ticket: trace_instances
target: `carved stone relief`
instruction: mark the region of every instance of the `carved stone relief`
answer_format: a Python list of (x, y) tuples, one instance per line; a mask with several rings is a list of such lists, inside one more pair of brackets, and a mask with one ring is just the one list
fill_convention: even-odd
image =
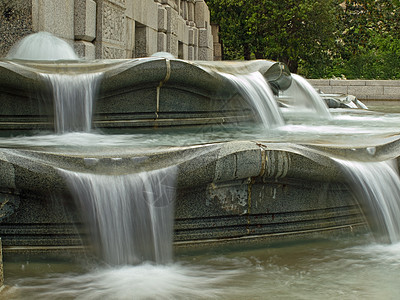
[(108, 0), (109, 2), (122, 6), (124, 9), (126, 5), (126, 0)]
[(124, 50), (112, 47), (104, 46), (103, 44), (102, 51), (102, 57), (105, 59), (117, 59), (124, 58), (125, 56), (125, 52)]
[(116, 6), (106, 2), (103, 6), (102, 13), (102, 20), (103, 32), (102, 36), (103, 40), (107, 40), (111, 42), (117, 42), (120, 44), (124, 44), (126, 39), (125, 34), (126, 36), (125, 23), (125, 11)]

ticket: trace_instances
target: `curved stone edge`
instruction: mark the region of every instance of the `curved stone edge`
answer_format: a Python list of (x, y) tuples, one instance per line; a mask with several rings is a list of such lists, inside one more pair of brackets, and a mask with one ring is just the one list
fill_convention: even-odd
[[(178, 186), (181, 187), (233, 180), (244, 179), (261, 176), (265, 179), (280, 179), (288, 177), (299, 178), (306, 180), (333, 181), (340, 182), (345, 179), (337, 166), (328, 158), (318, 154), (314, 154), (320, 161), (311, 159), (294, 152), (289, 147), (279, 144), (265, 144), (254, 142), (235, 141), (229, 142), (196, 146), (168, 148), (152, 152), (146, 152), (109, 155), (105, 157), (96, 155), (86, 156), (62, 154), (40, 151), (16, 149), (0, 149), (0, 169), (4, 171), (0, 177), (0, 186), (4, 188), (36, 191), (41, 192), (51, 190), (65, 190), (62, 178), (57, 172), (57, 168), (63, 168), (74, 171), (106, 173), (108, 168), (117, 164), (123, 166), (123, 172), (132, 173), (174, 165), (178, 165)], [(92, 158), (96, 160), (96, 164), (91, 164), (87, 161)], [(120, 162), (116, 162), (113, 157), (121, 158)], [(304, 170), (303, 165), (307, 165), (307, 171)], [(144, 154), (145, 160), (139, 160)], [(326, 174), (321, 178), (321, 173)]]
[(46, 84), (40, 79), (38, 74), (33, 71), (29, 69), (23, 68), (18, 64), (10, 61), (0, 60), (0, 91), (24, 96), (25, 97), (30, 97), (30, 93), (31, 94), (35, 95), (37, 90), (46, 90)]
[[(181, 127), (223, 123), (254, 122), (254, 117), (249, 104), (239, 94), (235, 86), (216, 69), (200, 63), (181, 60), (156, 57), (138, 59), (86, 61), (57, 61), (53, 62), (12, 60), (0, 60), (0, 94), (4, 108), (1, 115), (1, 135), (5, 136), (32, 133), (39, 130), (52, 130), (54, 126), (54, 108), (50, 84), (43, 79), (41, 73), (76, 74), (99, 72), (103, 73), (97, 100), (94, 106), (93, 126), (109, 132), (127, 132), (139, 128), (177, 126)], [(272, 69), (272, 81), (276, 80), (274, 68), (279, 63), (261, 60), (257, 61), (232, 63), (233, 69), (245, 69), (243, 72), (260, 71), (266, 73)], [(227, 71), (231, 67), (227, 64)]]
[[(330, 167), (329, 163), (330, 159), (308, 154), (304, 157), (294, 150), (293, 145), (260, 143), (248, 141), (237, 141), (224, 143), (163, 149), (151, 152), (133, 152), (116, 156), (111, 155), (86, 157), (69, 154), (27, 150), (3, 149), (2, 153), (7, 160), (1, 160), (5, 166), (14, 168), (15, 178), (7, 182), (15, 187), (9, 192), (18, 191), (25, 196), (23, 209), (33, 211), (23, 218), (23, 212), (18, 215), (19, 221), (10, 215), (11, 223), (4, 223), (2, 231), (8, 235), (12, 232), (19, 232), (20, 237), (8, 237), (5, 249), (11, 252), (50, 252), (65, 247), (65, 251), (77, 251), (81, 249), (82, 242), (77, 234), (75, 225), (57, 213), (50, 211), (55, 204), (40, 206), (48, 201), (49, 195), (69, 194), (63, 180), (55, 168), (60, 167), (76, 171), (102, 172), (118, 163), (126, 166), (124, 172), (140, 171), (174, 165), (178, 165), (178, 196), (176, 206), (175, 233), (175, 243), (177, 247), (202, 244), (254, 242), (274, 240), (279, 237), (288, 238), (304, 236), (326, 232), (348, 230), (356, 226), (368, 228), (359, 209), (348, 190), (345, 190), (346, 180), (339, 171), (328, 173), (326, 177), (321, 176)], [(31, 219), (36, 213), (54, 214), (56, 218), (54, 223), (47, 217), (38, 217), (33, 224)], [(26, 234), (37, 236), (38, 240), (26, 239)], [(25, 225), (20, 229), (13, 229), (13, 223)], [(51, 231), (54, 237), (51, 241), (46, 237)], [(72, 202), (69, 195), (65, 200)], [(35, 226), (25, 227), (27, 223)]]
[[(27, 194), (41, 195), (46, 199), (49, 195), (60, 194), (70, 194), (67, 186), (58, 169), (64, 169), (80, 172), (107, 173), (109, 169), (119, 169), (124, 174), (132, 173), (178, 165), (177, 189), (186, 189), (202, 187), (206, 188), (206, 197), (220, 199), (221, 203), (227, 201), (224, 183), (231, 182), (235, 187), (232, 191), (236, 191), (234, 211), (241, 211), (240, 206), (246, 207), (255, 178), (260, 178), (263, 182), (289, 180), (329, 182), (342, 182), (346, 180), (338, 167), (325, 158), (323, 165), (295, 153), (284, 151), (275, 145), (262, 145), (257, 142), (230, 142), (188, 147), (164, 149), (151, 153), (135, 153), (103, 157), (99, 156), (86, 157), (30, 150), (4, 149), (0, 151), (0, 194), (1, 208), (0, 221), (5, 220), (19, 209), (20, 198)], [(304, 171), (304, 165), (308, 165), (307, 172)]]
[(36, 90), (42, 87), (38, 74), (43, 73), (57, 73), (64, 72), (68, 74), (76, 74), (96, 72), (103, 72), (104, 76), (100, 93), (108, 93), (111, 91), (118, 91), (147, 84), (162, 83), (181, 88), (206, 92), (207, 94), (222, 90), (226, 93), (232, 94), (232, 85), (227, 82), (218, 72), (242, 72), (246, 73), (258, 71), (267, 74), (270, 68), (273, 72), (267, 77), (276, 82), (279, 76), (275, 68), (281, 63), (264, 60), (260, 60), (245, 62), (236, 62), (228, 64), (220, 64), (220, 67), (204, 62), (193, 62), (176, 59), (172, 59), (156, 57), (148, 57), (146, 58), (111, 60), (77, 61), (52, 61), (50, 62), (42, 61), (6, 60), (4, 59), (0, 60), (0, 82), (5, 86), (24, 88), (20, 84), (22, 79), (23, 85), (34, 85)]

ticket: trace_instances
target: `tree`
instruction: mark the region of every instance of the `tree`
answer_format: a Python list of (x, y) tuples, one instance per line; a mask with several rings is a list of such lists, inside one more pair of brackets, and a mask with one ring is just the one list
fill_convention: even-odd
[(397, 0), (346, 0), (344, 9), (340, 19), (345, 28), (341, 34), (342, 46), (340, 53), (343, 61), (341, 71), (348, 78), (385, 79), (391, 79), (400, 78), (400, 2)]
[(223, 59), (244, 59), (259, 58), (275, 60), (285, 62), (293, 72), (312, 78), (343, 76), (347, 78), (386, 79), (396, 79), (400, 77), (400, 0), (246, 0), (206, 0), (210, 8), (212, 21), (220, 25), (220, 37), (224, 48)]
[(212, 21), (220, 26), (220, 37), (224, 48), (223, 59), (230, 60), (243, 59), (250, 59), (249, 46), (252, 36), (248, 32), (248, 15), (247, 8), (252, 6), (247, 3), (250, 1), (220, 0), (206, 0), (207, 3), (210, 9)]
[(303, 67), (311, 66), (323, 68), (325, 62), (331, 58), (329, 50), (335, 47), (335, 34), (337, 30), (337, 10), (339, 9), (337, 0), (254, 0), (250, 1), (230, 0), (207, 0), (211, 13), (212, 20), (220, 25), (221, 38), (224, 48), (224, 59), (248, 59), (252, 57), (270, 59), (285, 62), (292, 72), (297, 72), (300, 64)]

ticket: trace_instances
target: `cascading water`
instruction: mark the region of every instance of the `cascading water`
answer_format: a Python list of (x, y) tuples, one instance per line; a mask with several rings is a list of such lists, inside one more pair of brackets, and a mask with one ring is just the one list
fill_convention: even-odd
[[(92, 111), (97, 90), (102, 74), (98, 73), (69, 74), (57, 73), (40, 73), (41, 77), (48, 82), (52, 89), (54, 106), (54, 124), (57, 133), (62, 133), (74, 131), (80, 131), (89, 132), (92, 124)], [(61, 60), (77, 60), (79, 59), (70, 45), (63, 40), (47, 32), (38, 32), (25, 37), (8, 52), (7, 59), (32, 60), (54, 61)]]
[(62, 133), (79, 131), (90, 132), (92, 125), (92, 118), (94, 102), (94, 99), (97, 93), (97, 89), (103, 73), (87, 73), (74, 75), (64, 74), (40, 74), (51, 86), (53, 94), (55, 128), (57, 133)]
[(400, 179), (397, 171), (395, 167), (395, 161), (369, 162), (361, 162), (335, 159), (349, 177), (352, 183), (353, 188), (357, 191), (360, 196), (360, 203), (367, 207), (367, 216), (375, 228), (380, 234), (387, 235), (391, 243), (396, 243), (400, 242)]
[[(397, 299), (385, 293), (374, 294), (382, 297), (352, 293), (369, 289), (362, 277), (379, 264), (374, 260), (367, 264), (368, 256), (361, 257), (358, 253), (350, 260), (347, 255), (334, 259), (338, 252), (328, 248), (322, 255), (317, 247), (311, 255), (299, 258), (299, 247), (294, 244), (279, 264), (281, 248), (262, 249), (262, 258), (252, 253), (213, 258), (205, 263), (203, 258), (196, 264), (197, 257), (190, 257), (184, 269), (180, 264), (157, 266), (145, 263), (138, 266), (125, 266), (148, 261), (164, 264), (172, 261), (172, 245), (176, 166), (164, 169), (128, 175), (101, 175), (60, 170), (77, 201), (84, 217), (89, 223), (94, 246), (108, 265), (119, 266), (78, 275), (64, 274), (33, 280), (31, 286), (17, 283), (16, 287), (22, 287), (22, 296), (14, 299), (55, 299), (76, 298), (85, 299), (108, 298), (118, 299), (143, 298), (168, 298), (172, 299), (187, 298), (261, 298), (268, 294), (289, 298), (319, 299), (324, 297), (343, 298), (343, 294), (360, 298)], [(361, 194), (367, 201), (371, 211), (380, 212), (375, 217), (388, 234), (392, 243), (398, 242), (400, 217), (398, 203), (400, 196), (398, 175), (388, 162), (366, 163), (337, 160), (349, 175), (352, 184), (360, 189)], [(91, 130), (92, 100), (101, 74), (79, 75), (44, 75), (54, 89), (56, 129), (60, 133)], [(273, 94), (261, 73), (256, 72), (245, 75), (223, 75), (231, 81), (252, 107), (267, 130), (285, 124)], [(292, 92), (294, 114), (304, 108), (314, 116), (329, 119), (330, 113), (322, 100), (310, 85), (301, 77), (293, 74), (294, 82)], [(372, 274), (373, 282), (379, 291), (391, 290), (381, 287), (388, 281), (398, 277), (399, 269), (393, 268), (400, 259), (387, 263), (386, 257), (376, 274)], [(318, 143), (322, 141), (309, 132), (310, 125), (305, 123), (306, 143)], [(23, 59), (70, 59), (65, 56), (52, 56), (46, 53), (44, 58), (36, 54), (36, 58), (8, 57)], [(2, 168), (8, 172), (15, 172), (12, 166), (2, 162)], [(85, 151), (94, 151), (93, 143), (85, 141)], [(127, 140), (136, 140), (138, 136), (133, 132), (128, 135)], [(345, 276), (354, 271), (355, 284)], [(179, 136), (168, 140), (169, 146), (174, 146)], [(71, 142), (68, 137), (62, 136), (62, 146)], [(397, 293), (399, 284), (395, 282), (389, 286)], [(152, 136), (154, 140), (152, 146), (159, 146), (160, 140)], [(348, 127), (342, 125), (335, 128), (348, 131)], [(366, 136), (353, 131), (352, 139), (356, 136)], [(126, 149), (137, 145), (124, 143)], [(240, 164), (235, 164), (235, 172), (239, 170)], [(323, 131), (326, 141), (331, 138)], [(206, 143), (195, 140), (192, 144)], [(307, 251), (314, 248), (306, 244)], [(320, 290), (320, 295), (315, 294), (315, 290)], [(225, 171), (221, 164), (219, 171)], [(290, 188), (282, 188), (286, 193)], [(23, 137), (25, 147), (27, 138)], [(231, 279), (239, 273), (236, 280)], [(275, 198), (275, 193), (271, 193), (271, 197)], [(259, 136), (250, 139), (258, 140)], [(235, 163), (239, 161), (235, 155)]]
[(296, 109), (296, 112), (302, 109), (307, 111), (311, 111), (315, 117), (322, 118), (327, 120), (331, 119), (331, 115), (325, 102), (307, 80), (301, 76), (296, 74), (291, 74), (293, 80), (291, 86), (285, 91), (281, 92), (282, 96), (287, 97), (293, 100), (289, 100), (291, 105)]
[(121, 265), (136, 264), (146, 261), (151, 261), (162, 264), (172, 262), (172, 247), (174, 212), (176, 166), (162, 169), (126, 175), (104, 175), (88, 174), (59, 170), (66, 179), (69, 187), (82, 210), (80, 210), (89, 224), (93, 241), (106, 263), (113, 265)]
[(224, 73), (219, 73), (225, 77), (236, 86), (242, 96), (251, 106), (256, 114), (263, 124), (264, 128), (268, 130), (274, 128), (284, 125), (284, 121), (272, 91), (262, 74), (259, 72), (252, 72), (254, 73), (235, 75)]

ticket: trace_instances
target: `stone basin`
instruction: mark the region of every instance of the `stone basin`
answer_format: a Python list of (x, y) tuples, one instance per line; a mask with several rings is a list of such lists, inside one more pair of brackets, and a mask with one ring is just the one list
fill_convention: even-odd
[[(331, 235), (345, 232), (349, 233), (366, 232), (372, 224), (368, 224), (344, 172), (332, 158), (359, 159), (366, 150), (365, 145), (335, 145), (315, 142), (293, 143), (289, 140), (281, 141), (255, 138), (247, 139), (222, 139), (218, 141), (181, 144), (171, 141), (166, 145), (138, 147), (130, 145), (109, 148), (93, 145), (68, 148), (68, 139), (61, 147), (51, 146), (13, 145), (4, 142), (16, 135), (26, 136), (54, 132), (55, 117), (51, 86), (43, 78), (43, 74), (60, 74), (73, 77), (82, 74), (103, 73), (93, 113), (93, 128), (103, 132), (105, 139), (108, 134), (123, 133), (133, 135), (144, 128), (149, 139), (161, 128), (202, 128), (206, 125), (247, 124), (254, 127), (256, 112), (230, 81), (219, 72), (242, 74), (260, 72), (273, 90), (287, 88), (290, 84), (290, 75), (283, 64), (265, 61), (217, 64), (153, 57), (129, 60), (33, 62), (17, 60), (0, 60), (0, 96), (3, 106), (0, 116), (0, 126), (3, 145), (0, 149), (0, 235), (5, 253), (26, 252), (61, 252), (76, 250), (81, 251), (89, 244), (84, 223), (85, 215), (77, 206), (60, 170), (85, 173), (115, 175), (121, 176), (173, 166), (177, 167), (174, 233), (175, 247), (185, 247), (225, 243), (269, 242), (275, 240)], [(373, 143), (375, 160), (398, 159), (398, 137), (389, 134), (379, 143)]]
[[(177, 195), (175, 207), (174, 242), (177, 247), (199, 246), (220, 243), (260, 242), (329, 235), (346, 232), (350, 233), (365, 232), (368, 226), (344, 174), (336, 164), (324, 154), (327, 150), (345, 157), (348, 150), (310, 146), (303, 148), (292, 144), (243, 141), (234, 141), (194, 146), (161, 148), (154, 151), (149, 150), (143, 151), (128, 150), (122, 153), (101, 153), (87, 156), (77, 153), (63, 153), (59, 151), (44, 151), (32, 149), (1, 149), (1, 166), (2, 208), (0, 234), (2, 238), (4, 252), (22, 252), (82, 250), (85, 243), (85, 231), (82, 222), (83, 215), (78, 212), (71, 195), (57, 169), (62, 167), (68, 170), (107, 174), (117, 169), (119, 174), (130, 173), (177, 165)], [(376, 148), (378, 155), (387, 156), (397, 142)], [(359, 155), (353, 149), (351, 155)]]
[[(84, 73), (103, 73), (93, 116), (93, 127), (108, 132), (125, 132), (137, 128), (196, 126), (206, 124), (227, 124), (254, 120), (254, 114), (248, 104), (237, 92), (230, 82), (217, 72), (222, 68), (206, 62), (190, 62), (177, 59), (152, 57), (148, 58), (124, 60), (79, 61), (33, 62), (21, 60), (0, 60), (0, 96), (4, 108), (0, 114), (1, 136), (9, 136), (54, 130), (54, 104), (52, 100), (52, 90), (40, 74), (63, 74), (74, 76)], [(262, 60), (246, 64), (226, 64), (222, 69), (245, 73), (261, 71), (273, 86), (287, 86), (291, 76), (284, 64)]]

